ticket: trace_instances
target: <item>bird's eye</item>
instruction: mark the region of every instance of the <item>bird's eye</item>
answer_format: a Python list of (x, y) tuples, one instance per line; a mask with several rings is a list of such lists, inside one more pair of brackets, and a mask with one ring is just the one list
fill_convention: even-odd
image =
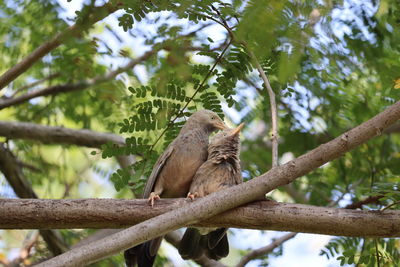
[(226, 135), (228, 134), (223, 134), (224, 137), (228, 136)]
[(216, 118), (213, 116), (212, 115), (211, 120), (214, 120)]

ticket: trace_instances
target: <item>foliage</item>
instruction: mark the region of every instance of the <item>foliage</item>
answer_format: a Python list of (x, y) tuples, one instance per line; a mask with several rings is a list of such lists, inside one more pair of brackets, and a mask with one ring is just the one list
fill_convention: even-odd
[(377, 263), (380, 266), (399, 266), (398, 258), (399, 258), (398, 242), (394, 239), (375, 239), (339, 237), (333, 239), (326, 245), (324, 250), (321, 251), (320, 255), (324, 255), (328, 258), (335, 257), (340, 261), (340, 266), (347, 264), (355, 264), (361, 266), (375, 267)]
[[(245, 121), (241, 157), (244, 179), (251, 179), (271, 168), (271, 146), (269, 138), (271, 115), (268, 95), (255, 67), (253, 53), (270, 80), (278, 105), (280, 143), (279, 152), (280, 159), (297, 157), (367, 120), (399, 99), (400, 47), (400, 6), (396, 0), (364, 1), (342, 0), (228, 1), (197, 0), (151, 1), (118, 1), (119, 11), (93, 26), (87, 24), (98, 2), (87, 0), (74, 17), (67, 17), (58, 1), (5, 1), (0, 3), (1, 74), (12, 67), (39, 46), (75, 22), (81, 25), (85, 31), (64, 39), (62, 44), (45, 56), (0, 92), (0, 101), (56, 85), (67, 85), (90, 81), (97, 77), (104, 77), (134, 58), (138, 59), (148, 51), (154, 51), (132, 68), (117, 76), (79, 91), (65, 91), (59, 94), (38, 98), (1, 110), (0, 119), (31, 122), (45, 125), (113, 132), (125, 138), (126, 145), (104, 144), (99, 152), (75, 146), (42, 144), (34, 141), (4, 139), (20, 161), (30, 166), (22, 169), (36, 193), (43, 198), (115, 197), (128, 198), (139, 195), (159, 155), (178, 134), (187, 117), (197, 110), (204, 108), (215, 110), (230, 125)], [(361, 201), (371, 196), (380, 196), (379, 201), (363, 205), (367, 209), (399, 209), (400, 136), (396, 132), (376, 138), (294, 182), (293, 189), (310, 205), (342, 207)], [(320, 253), (342, 264), (357, 264), (361, 266), (378, 266), (394, 266), (399, 260), (399, 242), (394, 239), (379, 239), (334, 237)], [(8, 253), (12, 247), (22, 246), (23, 236), (7, 230), (3, 240), (16, 240), (1, 246), (0, 253)], [(271, 197), (279, 201), (300, 201), (286, 187), (273, 191)], [(64, 231), (61, 235), (71, 245), (92, 231)], [(30, 260), (34, 261), (48, 255), (45, 243), (40, 239)], [(114, 157), (133, 155), (137, 161), (131, 166), (118, 168)], [(102, 262), (97, 266), (120, 265), (123, 257), (117, 256)], [(273, 253), (261, 259), (266, 266), (271, 259), (287, 252), (279, 248)], [(1, 196), (9, 196), (5, 179), (0, 176)], [(159, 257), (160, 264), (167, 264), (169, 257)], [(29, 85), (43, 79), (39, 85)]]

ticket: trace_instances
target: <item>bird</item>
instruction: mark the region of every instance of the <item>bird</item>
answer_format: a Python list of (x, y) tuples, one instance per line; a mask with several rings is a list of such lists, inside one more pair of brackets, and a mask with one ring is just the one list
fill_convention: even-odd
[[(243, 123), (234, 129), (226, 129), (216, 134), (210, 142), (208, 149), (208, 158), (197, 171), (194, 177), (187, 196), (193, 200), (197, 197), (203, 197), (207, 195), (243, 182), (241, 171), (239, 156), (240, 152), (240, 145), (239, 134), (244, 125)], [(210, 258), (216, 260), (226, 257), (229, 253), (229, 245), (227, 237), (227, 228), (188, 228), (185, 232), (179, 244), (178, 250), (183, 259), (199, 259), (203, 254)]]
[[(191, 115), (183, 126), (178, 135), (170, 144), (157, 160), (144, 188), (143, 197), (148, 199), (150, 205), (153, 206), (156, 200), (162, 198), (175, 198), (186, 197), (193, 178), (197, 170), (207, 159), (207, 152), (209, 140), (209, 135), (216, 130), (228, 128), (221, 118), (215, 112), (208, 110), (199, 110)], [(139, 267), (149, 267), (153, 265), (157, 252), (163, 237), (159, 237), (155, 239), (139, 245), (125, 251), (124, 254), (126, 265), (132, 267), (137, 263)]]

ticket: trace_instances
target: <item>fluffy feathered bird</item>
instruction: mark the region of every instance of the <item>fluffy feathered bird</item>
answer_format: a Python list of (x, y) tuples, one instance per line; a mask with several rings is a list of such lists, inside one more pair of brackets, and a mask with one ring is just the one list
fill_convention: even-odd
[[(147, 181), (142, 198), (147, 198), (153, 207), (155, 201), (161, 197), (166, 198), (173, 198), (186, 197), (193, 178), (198, 168), (206, 161), (209, 135), (214, 131), (218, 129), (225, 129), (227, 127), (219, 116), (215, 113), (209, 110), (200, 110), (191, 115), (185, 123), (176, 139), (170, 144), (154, 165), (153, 170)], [(125, 251), (124, 256), (128, 267), (134, 266), (137, 262), (138, 267), (149, 267), (153, 265), (157, 252), (162, 240), (162, 236)]]
[[(240, 147), (239, 132), (244, 127), (242, 123), (235, 129), (227, 129), (215, 135), (210, 142), (208, 149), (208, 156), (207, 160), (197, 171), (190, 187), (188, 197), (193, 199), (196, 197), (203, 197), (211, 193), (216, 192), (225, 188), (242, 183), (239, 155), (240, 153)], [(227, 229), (225, 228), (214, 229), (210, 228), (188, 228), (183, 236), (178, 250), (183, 259), (198, 259), (204, 254), (208, 257), (216, 260), (225, 257), (229, 254), (229, 245), (226, 233)]]

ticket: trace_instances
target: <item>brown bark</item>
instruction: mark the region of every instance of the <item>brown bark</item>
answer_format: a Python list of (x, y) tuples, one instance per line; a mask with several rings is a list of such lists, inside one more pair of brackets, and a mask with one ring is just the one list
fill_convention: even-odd
[[(193, 222), (186, 225), (209, 227), (222, 227), (301, 232), (342, 236), (383, 237), (400, 237), (400, 211), (395, 210), (377, 211), (367, 211), (318, 207), (309, 205), (281, 203), (270, 201), (260, 201), (236, 208), (200, 222)], [(148, 205), (147, 200), (93, 199), (75, 199), (61, 200), (39, 199), (0, 199), (0, 228), (7, 229), (58, 229), (81, 228), (124, 228), (139, 223), (167, 212), (187, 206), (192, 202), (185, 199), (163, 199), (157, 202), (153, 208)]]
[(0, 121), (0, 135), (8, 138), (9, 139), (24, 139), (40, 141), (41, 143), (46, 143), (70, 144), (96, 148), (100, 148), (103, 143), (111, 142), (120, 145), (126, 144), (123, 137), (110, 133), (101, 133), (85, 129), (81, 130), (78, 130), (61, 127), (47, 126), (31, 123), (23, 122), (16, 122)]

